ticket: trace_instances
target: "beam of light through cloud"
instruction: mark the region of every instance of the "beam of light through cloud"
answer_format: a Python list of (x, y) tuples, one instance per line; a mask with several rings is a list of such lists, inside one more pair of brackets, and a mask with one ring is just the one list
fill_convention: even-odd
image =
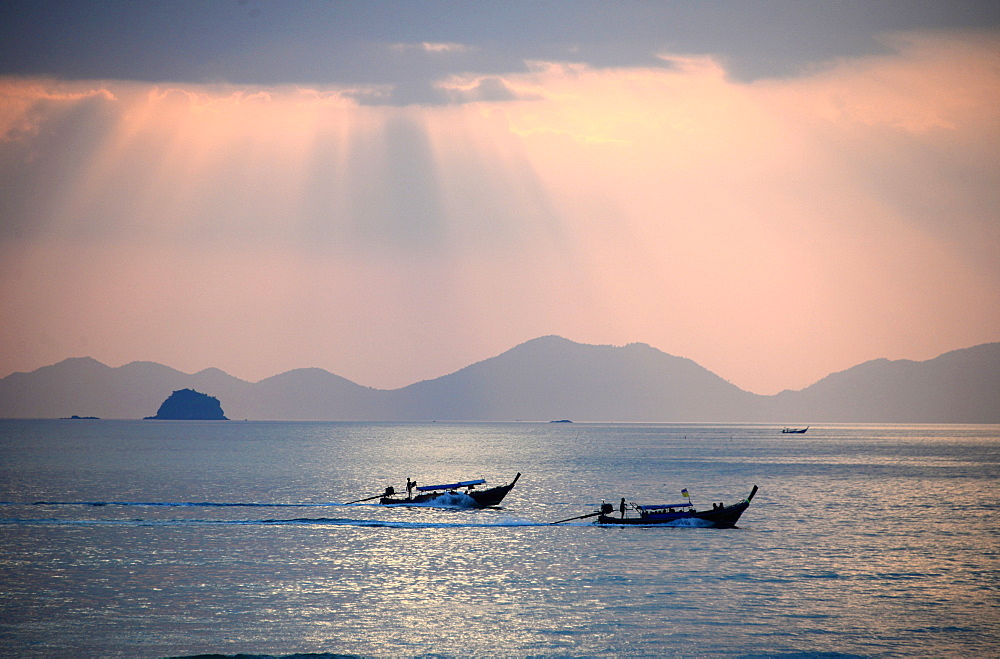
[[(643, 342), (696, 361), (748, 390), (764, 393), (805, 386), (828, 373), (876, 357), (925, 359), (950, 349), (996, 340), (1000, 319), (997, 146), (1000, 136), (996, 35), (908, 33), (887, 40), (893, 53), (841, 60), (797, 78), (734, 82), (715, 58), (663, 52), (665, 67), (604, 69), (539, 60), (514, 73), (453, 75), (436, 83), (450, 105), (370, 106), (361, 101), (384, 92), (376, 87), (191, 85), (7, 78), (0, 84), (0, 217), (0, 295), (5, 301), (0, 327), (0, 371), (26, 370), (85, 353), (111, 365), (150, 359), (190, 372), (214, 366), (251, 381), (299, 366), (319, 366), (363, 384), (391, 388), (449, 372), (539, 335), (554, 333), (585, 343)], [(428, 57), (462, 50), (458, 43), (421, 42)]]

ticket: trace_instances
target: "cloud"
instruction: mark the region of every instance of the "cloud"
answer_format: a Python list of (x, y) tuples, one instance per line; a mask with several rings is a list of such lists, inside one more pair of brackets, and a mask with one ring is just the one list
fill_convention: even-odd
[(389, 47), (395, 51), (401, 52), (412, 51), (417, 51), (425, 53), (436, 54), (462, 53), (469, 52), (471, 49), (466, 45), (458, 43), (443, 43), (422, 42), (418, 43), (403, 43), (393, 44)]
[(41, 121), (45, 119), (53, 107), (60, 104), (94, 101), (115, 101), (113, 94), (108, 89), (94, 88), (69, 91), (55, 81), (34, 81), (20, 80), (12, 83), (0, 96), (0, 127), (4, 128), (0, 136), (0, 140), (9, 141), (19, 141), (37, 135)]
[(454, 76), (450, 79), (437, 84), (437, 88), (443, 90), (449, 99), (455, 103), (521, 101), (539, 100), (543, 97), (536, 88), (520, 88), (513, 86), (504, 78), (497, 76), (470, 76), (464, 77)]
[(227, 2), (177, 4), (168, 0), (148, 0), (142, 4), (83, 1), (71, 3), (22, 3), (5, 11), (0, 26), (0, 75), (55, 77), (76, 80), (115, 79), (155, 83), (331, 86), (383, 91), (358, 98), (370, 105), (440, 104), (455, 100), (436, 91), (434, 84), (455, 75), (503, 76), (526, 71), (525, 62), (542, 61), (583, 64), (591, 69), (655, 68), (665, 66), (658, 53), (684, 53), (719, 61), (733, 80), (743, 82), (805, 75), (828, 62), (891, 52), (879, 36), (898, 31), (996, 29), (1000, 24), (998, 4), (976, 0), (899, 0), (889, 3), (808, 2), (780, 0), (764, 3), (727, 2), (603, 2), (591, 0), (485, 3), (455, 3), (436, 0), (395, 1), (261, 3), (249, 8)]

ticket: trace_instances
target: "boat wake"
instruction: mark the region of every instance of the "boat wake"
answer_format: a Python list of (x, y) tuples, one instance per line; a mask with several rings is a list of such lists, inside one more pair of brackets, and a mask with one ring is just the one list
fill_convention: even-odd
[[(695, 518), (680, 518), (667, 522), (658, 522), (646, 524), (637, 523), (629, 524), (628, 527), (641, 528), (713, 528), (714, 524), (706, 520)], [(592, 519), (583, 519), (579, 520), (560, 522), (561, 526), (571, 527), (576, 526), (601, 527), (604, 528), (622, 528), (622, 525), (608, 524), (598, 524)]]
[[(403, 501), (389, 505), (377, 504), (241, 502), (153, 502), (131, 501), (46, 501), (20, 502), (0, 501), (0, 510), (7, 508), (8, 515), (0, 514), (0, 526), (27, 525), (120, 526), (340, 526), (376, 528), (479, 528), (551, 526), (551, 522), (517, 519), (497, 508), (482, 508), (472, 497), (460, 492), (449, 492), (424, 502)], [(356, 508), (362, 506), (371, 511), (385, 511), (401, 508), (426, 509), (429, 516), (432, 509), (457, 511), (445, 519), (409, 520), (363, 519), (331, 516), (301, 517), (268, 517), (259, 519), (160, 518), (140, 516), (118, 519), (110, 518), (86, 518), (81, 509), (169, 509), (204, 510), (239, 509), (273, 509), (336, 508)], [(712, 527), (711, 521), (694, 518), (682, 518), (653, 524), (631, 524), (642, 527)], [(563, 525), (599, 527), (592, 519), (581, 519)], [(31, 510), (51, 512), (52, 517), (33, 514)], [(477, 512), (482, 511), (493, 518), (487, 519)], [(72, 514), (73, 509), (81, 510), (79, 514)]]
[(289, 508), (318, 507), (328, 507), (345, 505), (338, 503), (282, 503), (250, 502), (142, 502), (120, 501), (50, 501), (18, 502), (0, 501), (0, 506), (42, 506), (65, 507), (73, 506), (88, 507), (174, 507), (187, 508), (198, 507), (221, 508)]
[(393, 503), (379, 504), (397, 507), (403, 506), (408, 507), (435, 508), (447, 508), (470, 509), (481, 507), (475, 499), (467, 494), (462, 492), (446, 492), (436, 496), (431, 500), (421, 502), (417, 502), (402, 500), (397, 503)]
[(697, 518), (683, 518), (672, 521), (661, 523), (644, 525), (640, 524), (636, 526), (659, 527), (663, 526), (672, 527), (703, 528), (710, 528), (715, 526), (711, 521)]
[[(302, 516), (278, 516), (280, 510), (316, 508), (347, 510), (360, 506), (341, 503), (220, 502), (96, 501), (44, 501), (22, 502), (0, 501), (0, 526), (23, 525), (120, 526), (341, 526), (380, 528), (475, 528), (542, 526), (541, 522), (513, 518), (495, 508), (479, 514), (472, 513), (477, 509), (482, 510), (470, 496), (456, 492), (444, 494), (422, 503), (404, 502), (392, 505), (362, 504), (366, 509), (362, 516), (379, 511), (387, 512), (394, 508), (450, 509), (462, 512), (457, 520), (452, 514), (448, 518), (400, 521), (381, 519), (368, 519), (330, 515)], [(258, 518), (210, 519), (208, 513), (213, 510), (222, 515), (224, 509), (242, 509), (269, 510), (277, 514)], [(165, 514), (168, 509), (189, 512), (203, 511), (207, 515), (185, 518), (157, 517), (152, 510), (161, 510)], [(125, 511), (133, 508), (137, 514), (133, 517), (115, 518), (114, 509)], [(107, 515), (97, 515), (97, 510), (107, 510)], [(141, 509), (145, 509), (151, 514), (142, 516)]]
[[(22, 502), (0, 501), (0, 506), (77, 507), (89, 507), (93, 508), (112, 507), (190, 508), (305, 508), (355, 506), (359, 505), (384, 507), (377, 503), (355, 503), (349, 504), (334, 502), (306, 503), (250, 502), (210, 502), (204, 501), (182, 502), (116, 501), (44, 501)], [(394, 507), (474, 509), (481, 507), (474, 498), (463, 492), (447, 492), (436, 496), (431, 500), (420, 502), (402, 500), (397, 503), (385, 504)]]
[(203, 519), (162, 519), (93, 520), (44, 518), (26, 519), (0, 519), (0, 526), (24, 525), (29, 526), (127, 526), (131, 527), (220, 526), (312, 526), (323, 527), (338, 526), (372, 528), (422, 529), (429, 528), (489, 528), (512, 527), (535, 527), (548, 526), (543, 522), (507, 519), (489, 522), (410, 521), (364, 520), (349, 518), (334, 518), (320, 517), (316, 518), (217, 520)]

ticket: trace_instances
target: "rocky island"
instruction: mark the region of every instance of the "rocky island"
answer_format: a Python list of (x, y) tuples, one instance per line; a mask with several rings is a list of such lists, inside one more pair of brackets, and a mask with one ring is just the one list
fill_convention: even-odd
[(228, 420), (224, 413), (219, 400), (214, 397), (196, 391), (192, 389), (183, 389), (174, 392), (163, 402), (155, 416), (144, 418), (148, 420)]

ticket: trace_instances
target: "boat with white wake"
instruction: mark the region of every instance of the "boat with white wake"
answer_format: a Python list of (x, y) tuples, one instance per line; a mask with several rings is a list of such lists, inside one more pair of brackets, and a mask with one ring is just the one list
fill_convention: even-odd
[(712, 508), (700, 511), (696, 510), (686, 489), (681, 490), (684, 499), (683, 503), (669, 504), (637, 505), (622, 498), (615, 516), (615, 506), (609, 503), (603, 503), (598, 511), (583, 515), (558, 521), (553, 524), (592, 517), (597, 517), (596, 523), (606, 525), (652, 525), (669, 524), (677, 526), (691, 525), (718, 528), (733, 528), (758, 491), (758, 487), (754, 485), (748, 496), (735, 504), (713, 503)]
[(418, 486), (415, 480), (407, 479), (406, 494), (397, 493), (393, 486), (386, 487), (382, 494), (350, 502), (355, 503), (377, 499), (381, 505), (434, 505), (473, 508), (484, 508), (499, 505), (516, 484), (522, 473), (518, 472), (510, 483), (483, 489), (476, 488), (488, 482), (483, 478), (436, 485)]

